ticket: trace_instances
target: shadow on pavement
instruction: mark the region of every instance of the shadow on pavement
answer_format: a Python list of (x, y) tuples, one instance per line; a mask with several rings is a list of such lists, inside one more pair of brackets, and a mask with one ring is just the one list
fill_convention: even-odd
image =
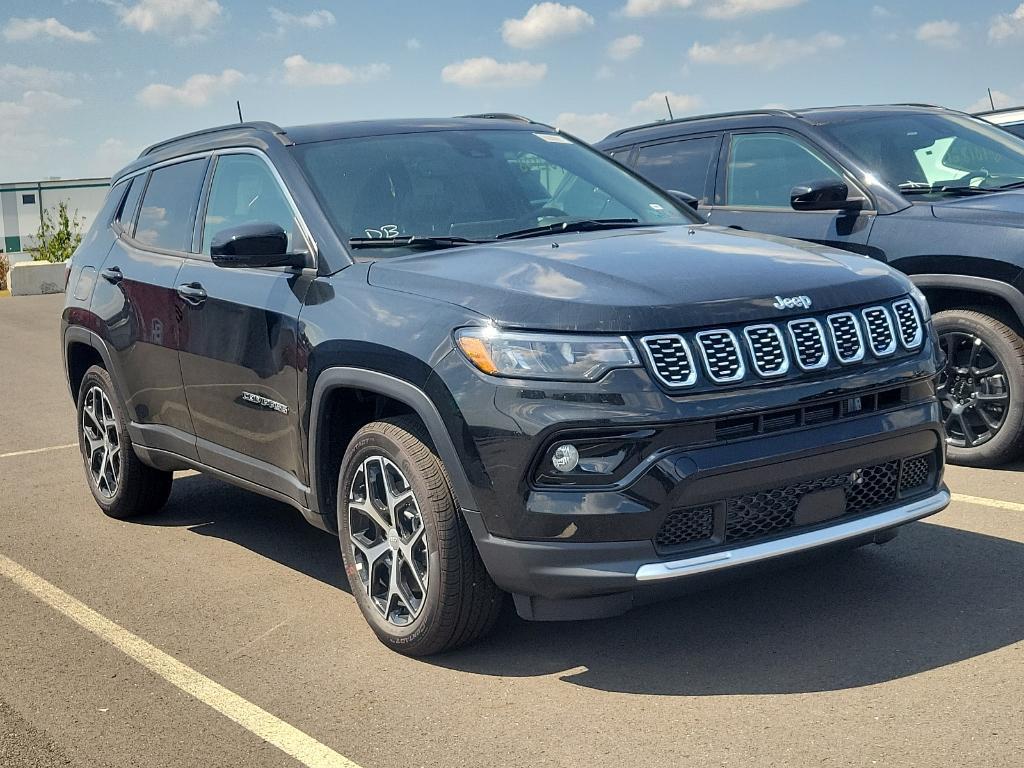
[[(575, 623), (532, 623), (519, 620), (510, 609), (491, 638), (471, 647), (426, 660), (434, 665), (476, 674), (510, 676), (562, 675), (564, 681), (604, 691), (669, 695), (776, 694), (833, 690), (876, 684), (935, 669), (1024, 640), (1024, 544), (928, 523), (915, 523), (888, 545), (844, 553), (639, 609), (614, 619)], [(335, 538), (313, 528), (289, 507), (202, 477), (179, 479), (167, 510), (150, 524), (191, 526), (194, 532), (227, 540), (347, 592)]]

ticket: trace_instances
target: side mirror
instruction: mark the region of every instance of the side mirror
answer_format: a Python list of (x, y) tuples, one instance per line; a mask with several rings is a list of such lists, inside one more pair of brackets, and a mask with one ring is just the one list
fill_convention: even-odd
[(677, 190), (667, 190), (668, 194), (680, 202), (690, 207), (695, 211), (699, 209), (699, 199), (687, 193)]
[(307, 253), (288, 253), (288, 237), (279, 225), (266, 222), (253, 222), (225, 229), (217, 233), (211, 243), (211, 259), (216, 266), (227, 268), (262, 267), (291, 267), (300, 268), (307, 265)]
[(848, 186), (844, 181), (837, 179), (826, 179), (813, 181), (793, 187), (791, 191), (791, 205), (794, 210), (801, 211), (859, 210), (864, 207), (864, 200), (860, 198), (850, 199)]

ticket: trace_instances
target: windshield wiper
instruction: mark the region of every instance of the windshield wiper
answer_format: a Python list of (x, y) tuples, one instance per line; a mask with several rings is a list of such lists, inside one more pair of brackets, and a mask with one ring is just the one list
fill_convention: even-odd
[(991, 191), (1006, 191), (1016, 189), (1024, 188), (1024, 180), (1020, 181), (1014, 182), (996, 187), (992, 188), (991, 187)]
[(607, 219), (592, 219), (558, 222), (552, 224), (527, 228), (497, 235), (495, 239), (515, 239), (571, 232), (581, 232), (608, 229), (623, 228), (633, 226), (648, 226), (639, 224), (639, 220), (635, 218), (609, 218)]
[(986, 188), (963, 186), (933, 185), (915, 185), (911, 186), (906, 186), (900, 185), (899, 190), (902, 195), (907, 196), (934, 194), (948, 194), (962, 196), (967, 196), (981, 194), (986, 194), (995, 190), (991, 188)]
[(352, 249), (373, 248), (392, 248), (405, 247), (431, 249), (438, 249), (466, 245), (478, 244), (488, 241), (471, 239), (454, 236), (423, 236), (414, 235), (389, 238), (354, 237), (349, 239), (348, 244)]

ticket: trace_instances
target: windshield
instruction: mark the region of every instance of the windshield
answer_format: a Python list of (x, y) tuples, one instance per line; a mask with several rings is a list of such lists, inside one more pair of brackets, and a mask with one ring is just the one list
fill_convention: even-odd
[[(300, 145), (293, 149), (338, 235), (365, 249), (367, 239), (436, 238), (434, 244), (443, 248), (464, 241), (490, 240), (509, 233), (522, 236), (525, 230), (570, 222), (600, 223), (605, 227), (694, 223), (700, 220), (681, 211), (678, 205), (598, 153), (559, 134), (516, 130), (451, 130), (343, 139)], [(383, 245), (375, 249), (370, 242), (373, 257), (383, 256)]]
[(937, 197), (974, 190), (979, 193), (1024, 182), (1024, 140), (988, 123), (963, 115), (914, 113), (827, 124), (823, 130), (848, 149), (851, 154), (891, 186), (898, 187), (904, 194)]

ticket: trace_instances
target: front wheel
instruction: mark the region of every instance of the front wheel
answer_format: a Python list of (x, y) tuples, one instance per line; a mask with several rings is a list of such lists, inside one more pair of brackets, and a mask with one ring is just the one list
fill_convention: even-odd
[(934, 323), (946, 361), (939, 377), (937, 393), (941, 403), (947, 438), (948, 459), (951, 463), (982, 467), (996, 466), (1014, 459), (1020, 452), (1024, 437), (1024, 341), (1016, 331), (988, 314), (976, 311), (959, 309), (940, 312), (934, 316)]
[(418, 419), (400, 417), (367, 424), (355, 434), (347, 450), (340, 471), (337, 507), (339, 535), (343, 559), (350, 586), (363, 615), (380, 640), (395, 651), (412, 656), (425, 656), (468, 644), (488, 633), (500, 615), (503, 595), (488, 576), (455, 499), (444, 468)]

